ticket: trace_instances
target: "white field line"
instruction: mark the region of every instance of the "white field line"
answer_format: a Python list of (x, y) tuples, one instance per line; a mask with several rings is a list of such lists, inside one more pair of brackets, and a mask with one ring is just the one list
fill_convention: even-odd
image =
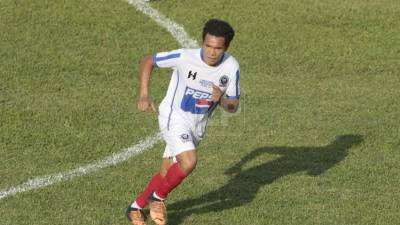
[[(44, 187), (63, 181), (69, 180), (76, 177), (85, 175), (122, 162), (152, 147), (162, 139), (160, 133), (156, 133), (135, 145), (105, 158), (94, 163), (79, 167), (75, 169), (67, 171), (34, 178), (27, 181), (17, 186), (7, 188), (7, 189), (0, 190), (0, 199), (13, 196), (19, 193), (33, 190)], [(197, 42), (189, 37), (184, 28), (152, 8), (142, 0), (128, 0), (129, 3), (134, 6), (143, 13), (149, 16), (161, 26), (167, 29), (182, 46), (188, 48), (198, 46)]]
[(32, 190), (48, 186), (62, 181), (69, 180), (76, 177), (91, 173), (110, 166), (115, 165), (121, 162), (125, 161), (134, 156), (150, 148), (156, 144), (162, 139), (160, 133), (158, 133), (149, 137), (135, 145), (126, 149), (119, 153), (116, 153), (101, 160), (94, 163), (79, 167), (72, 170), (49, 175), (38, 177), (31, 179), (24, 183), (14, 187), (9, 188), (5, 190), (0, 190), (0, 199), (15, 195), (15, 194)]
[(128, 0), (128, 2), (132, 5), (133, 5), (139, 10), (150, 17), (151, 18), (160, 26), (166, 28), (172, 35), (180, 44), (182, 47), (189, 48), (196, 48), (198, 47), (198, 43), (187, 34), (182, 26), (179, 25), (162, 14), (155, 9), (151, 7), (146, 3), (142, 0)]

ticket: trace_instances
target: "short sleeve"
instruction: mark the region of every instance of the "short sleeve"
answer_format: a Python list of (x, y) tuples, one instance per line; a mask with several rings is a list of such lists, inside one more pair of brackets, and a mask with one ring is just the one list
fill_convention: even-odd
[(154, 66), (161, 68), (168, 68), (177, 67), (182, 57), (182, 49), (177, 49), (179, 50), (175, 50), (167, 52), (160, 52), (153, 55), (153, 60)]
[(228, 85), (227, 89), (225, 93), (226, 93), (228, 99), (239, 99), (240, 97), (240, 69), (237, 69), (235, 76), (232, 77), (235, 78), (231, 80), (228, 84)]

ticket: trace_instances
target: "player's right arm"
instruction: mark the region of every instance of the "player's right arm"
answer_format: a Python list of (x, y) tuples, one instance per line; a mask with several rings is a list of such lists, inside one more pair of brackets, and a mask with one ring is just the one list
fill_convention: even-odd
[(146, 111), (149, 109), (156, 111), (155, 104), (153, 100), (149, 95), (150, 90), (150, 80), (151, 74), (154, 68), (154, 67), (161, 68), (172, 68), (176, 67), (179, 63), (181, 58), (182, 49), (177, 49), (179, 50), (175, 50), (167, 52), (159, 52), (152, 56), (150, 55), (143, 58), (141, 62), (140, 73), (140, 98), (138, 104), (138, 109), (141, 111)]
[(141, 62), (140, 69), (140, 96), (137, 107), (139, 111), (144, 112), (149, 110), (150, 109), (155, 112), (156, 111), (156, 107), (154, 101), (150, 98), (149, 94), (150, 84), (150, 79), (154, 66), (153, 56), (148, 55), (144, 57)]

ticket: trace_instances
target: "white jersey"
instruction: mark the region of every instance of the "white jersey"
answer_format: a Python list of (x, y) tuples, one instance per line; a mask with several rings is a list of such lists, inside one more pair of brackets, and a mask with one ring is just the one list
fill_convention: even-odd
[(210, 66), (203, 61), (203, 51), (201, 47), (199, 49), (180, 49), (167, 52), (161, 52), (154, 55), (153, 60), (156, 67), (165, 68), (172, 68), (173, 72), (166, 95), (159, 107), (160, 116), (168, 119), (168, 125), (170, 120), (184, 120), (196, 128), (200, 128), (204, 132), (206, 126), (209, 118), (214, 108), (211, 100), (212, 90), (212, 84), (218, 86), (227, 97), (231, 99), (239, 99), (240, 95), (240, 74), (239, 65), (235, 58), (226, 52), (217, 66)]

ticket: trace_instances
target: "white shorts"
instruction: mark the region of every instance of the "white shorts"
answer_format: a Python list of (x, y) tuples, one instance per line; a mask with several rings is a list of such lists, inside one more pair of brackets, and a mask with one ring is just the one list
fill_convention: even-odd
[(170, 120), (166, 117), (159, 115), (158, 120), (159, 118), (159, 127), (164, 139), (166, 143), (165, 150), (163, 154), (163, 158), (172, 158), (176, 161), (175, 157), (181, 153), (190, 150), (195, 150), (203, 138), (195, 133), (195, 130), (191, 124), (187, 122), (183, 119), (178, 119)]

